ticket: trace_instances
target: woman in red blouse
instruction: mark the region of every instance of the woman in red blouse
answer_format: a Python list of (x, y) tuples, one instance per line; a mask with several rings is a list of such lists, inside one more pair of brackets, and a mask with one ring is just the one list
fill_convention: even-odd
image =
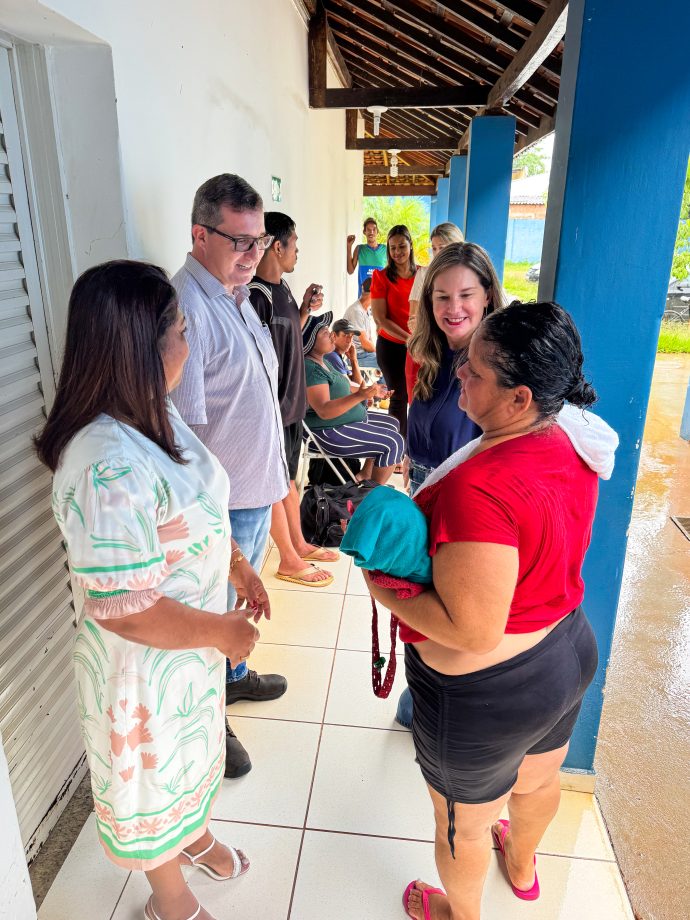
[[(514, 895), (528, 901), (540, 896), (534, 851), (559, 807), (559, 774), (583, 697), (597, 667), (596, 639), (580, 606), (584, 591), (581, 569), (590, 538), (598, 491), (597, 469), (610, 471), (616, 435), (590, 412), (585, 423), (574, 407), (591, 406), (597, 395), (583, 377), (580, 337), (569, 315), (555, 303), (515, 304), (486, 318), (472, 338), (467, 362), (460, 368), (460, 406), (484, 434), (432, 474), (414, 499), (428, 518), (434, 587), (407, 601), (368, 580), (371, 595), (396, 613), (413, 632), (406, 649), (406, 671), (414, 705), (413, 737), (418, 760), (436, 810), (436, 865), (447, 892), (413, 881), (404, 894), (405, 910), (416, 920), (479, 920), (482, 890), (491, 855), (491, 835), (505, 862)], [(559, 421), (565, 401), (581, 423), (583, 442)], [(601, 467), (591, 457), (602, 449), (606, 456)], [(510, 822), (497, 820), (507, 802)]]
[(371, 307), (378, 333), (376, 348), (377, 362), (389, 387), (393, 392), (390, 399), (389, 414), (398, 419), (401, 433), (405, 438), (407, 426), (407, 404), (405, 370), (407, 344), (410, 334), (408, 327), (409, 313), (409, 298), (417, 267), (415, 261), (412, 241), (408, 228), (403, 225), (396, 225), (389, 231), (387, 240), (388, 263), (385, 269), (375, 270), (372, 277), (371, 292)]

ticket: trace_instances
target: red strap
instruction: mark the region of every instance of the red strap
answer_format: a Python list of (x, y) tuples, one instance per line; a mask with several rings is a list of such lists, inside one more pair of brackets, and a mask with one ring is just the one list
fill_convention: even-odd
[(391, 691), (396, 671), (396, 643), (398, 624), (398, 618), (391, 612), (390, 623), (390, 637), (391, 645), (389, 661), (383, 681), (381, 674), (386, 661), (380, 654), (378, 628), (378, 613), (375, 600), (372, 596), (372, 685), (375, 696), (384, 699), (388, 697)]

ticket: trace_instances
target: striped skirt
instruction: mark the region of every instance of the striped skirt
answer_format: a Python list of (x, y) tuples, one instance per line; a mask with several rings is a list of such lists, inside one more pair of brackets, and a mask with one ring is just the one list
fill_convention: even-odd
[(339, 457), (373, 458), (376, 467), (386, 467), (401, 462), (404, 454), (404, 442), (399, 429), (399, 423), (395, 417), (369, 412), (365, 421), (329, 428), (312, 430), (313, 436), (327, 454)]

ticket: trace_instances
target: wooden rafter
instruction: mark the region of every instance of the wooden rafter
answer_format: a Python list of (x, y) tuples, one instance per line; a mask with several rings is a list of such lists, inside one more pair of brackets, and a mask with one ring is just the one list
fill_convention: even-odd
[[(440, 177), (444, 175), (445, 171), (442, 167), (430, 167), (417, 164), (413, 165), (398, 165), (398, 172), (399, 176), (423, 176)], [(390, 167), (384, 163), (380, 165), (364, 166), (364, 176), (389, 175)]]
[[(540, 65), (543, 60), (561, 40), (565, 32), (567, 20), (568, 0), (552, 0), (530, 37), (526, 42), (491, 90), (489, 94), (486, 109), (481, 114), (499, 111), (508, 101), (530, 78)], [(469, 128), (461, 138), (458, 145), (458, 151), (466, 150), (469, 140)], [(539, 122), (539, 126), (545, 120), (543, 116)]]

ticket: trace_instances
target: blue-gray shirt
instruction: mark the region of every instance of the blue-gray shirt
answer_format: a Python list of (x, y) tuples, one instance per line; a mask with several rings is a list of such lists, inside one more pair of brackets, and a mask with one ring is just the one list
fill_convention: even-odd
[(170, 395), (183, 419), (207, 447), (218, 457), (230, 480), (229, 508), (233, 510), (263, 507), (281, 501), (288, 492), (288, 474), (284, 451), (282, 423), (277, 393), (278, 364), (268, 327), (260, 321), (249, 300), (247, 287), (239, 286), (231, 293), (189, 253), (185, 265), (172, 279), (187, 321), (187, 339), (190, 351), (181, 383)]

